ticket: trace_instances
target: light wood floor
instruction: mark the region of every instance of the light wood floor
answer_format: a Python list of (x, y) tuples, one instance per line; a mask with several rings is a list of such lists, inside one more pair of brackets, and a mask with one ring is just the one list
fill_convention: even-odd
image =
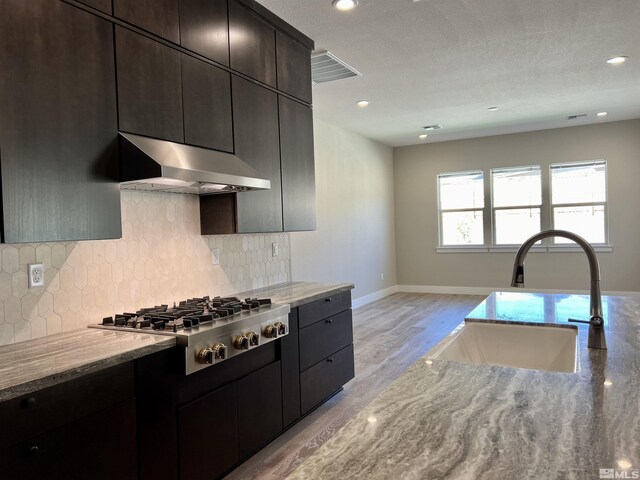
[(224, 480), (273, 479), (283, 479), (311, 455), (339, 429), (374, 399), (380, 392), (452, 330), (485, 297), (466, 295), (415, 294), (398, 293), (353, 311), (356, 378), (348, 383), (341, 392), (290, 429), (227, 476)]

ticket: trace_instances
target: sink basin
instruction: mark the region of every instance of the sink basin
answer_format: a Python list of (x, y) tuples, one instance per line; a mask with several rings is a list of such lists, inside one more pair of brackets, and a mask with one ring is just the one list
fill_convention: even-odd
[(502, 323), (466, 322), (459, 326), (429, 352), (428, 357), (467, 363), (492, 365), (557, 372), (578, 372), (577, 337), (578, 329), (570, 327), (555, 327), (540, 325), (526, 325)]

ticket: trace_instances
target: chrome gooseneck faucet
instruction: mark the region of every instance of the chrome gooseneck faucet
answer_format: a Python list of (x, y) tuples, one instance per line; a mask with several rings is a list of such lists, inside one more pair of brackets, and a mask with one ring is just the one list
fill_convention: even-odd
[(589, 264), (591, 281), (590, 286), (590, 320), (584, 320), (568, 319), (569, 322), (584, 323), (589, 324), (588, 347), (596, 349), (606, 349), (606, 343), (600, 286), (600, 279), (599, 266), (594, 249), (585, 239), (571, 232), (562, 230), (547, 230), (534, 235), (524, 242), (517, 252), (514, 264), (513, 274), (511, 286), (524, 288), (524, 260), (531, 247), (539, 240), (550, 237), (563, 237), (571, 240), (578, 244), (583, 250), (587, 256)]

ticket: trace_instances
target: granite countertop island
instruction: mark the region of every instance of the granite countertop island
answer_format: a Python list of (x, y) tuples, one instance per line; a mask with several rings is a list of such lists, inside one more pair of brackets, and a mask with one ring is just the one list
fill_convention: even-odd
[[(567, 479), (618, 478), (637, 478), (640, 458), (640, 296), (604, 296), (603, 301), (608, 351), (586, 349), (588, 325), (579, 325), (580, 372), (576, 373), (559, 373), (452, 362), (424, 357), (409, 369), (293, 473), (288, 480), (319, 478), (324, 480), (337, 479)], [(588, 317), (588, 296), (514, 293), (493, 293), (469, 315), (470, 319), (562, 324), (569, 318)], [(600, 469), (618, 469), (609, 476), (601, 477)]]
[[(0, 347), (0, 401), (4, 401), (64, 382), (162, 350), (174, 347), (176, 343), (173, 337), (125, 331), (122, 332), (84, 328), (38, 339)], [(327, 296), (351, 290), (354, 284), (309, 282), (290, 282), (236, 294), (239, 298), (254, 297), (270, 297), (274, 303), (289, 303), (292, 308)]]

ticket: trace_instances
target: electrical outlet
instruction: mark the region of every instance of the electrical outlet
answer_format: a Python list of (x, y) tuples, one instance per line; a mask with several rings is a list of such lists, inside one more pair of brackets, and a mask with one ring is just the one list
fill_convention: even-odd
[(279, 254), (279, 246), (278, 242), (273, 242), (272, 245), (272, 255), (273, 257), (277, 257)]
[(28, 276), (29, 284), (29, 288), (36, 287), (45, 286), (44, 271), (44, 264), (28, 264), (28, 270), (29, 278)]
[(220, 253), (218, 248), (213, 248), (212, 250), (211, 248), (212, 260), (212, 265), (219, 265), (220, 263)]

